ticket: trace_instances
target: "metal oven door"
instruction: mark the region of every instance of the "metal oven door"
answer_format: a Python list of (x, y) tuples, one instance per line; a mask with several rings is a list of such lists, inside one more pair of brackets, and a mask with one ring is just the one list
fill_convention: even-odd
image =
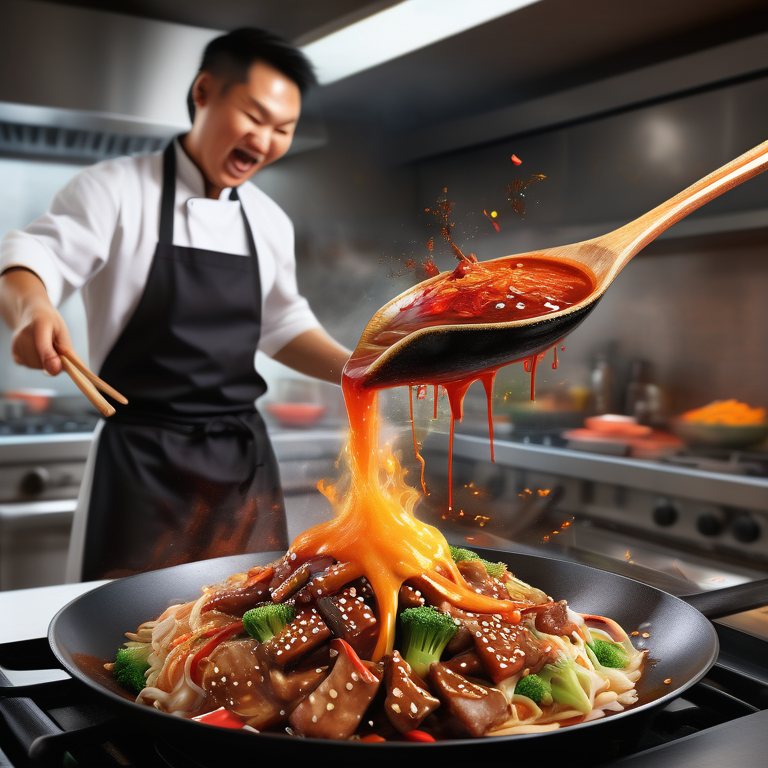
[(76, 503), (76, 498), (0, 504), (0, 591), (22, 589), (63, 583), (72, 521)]

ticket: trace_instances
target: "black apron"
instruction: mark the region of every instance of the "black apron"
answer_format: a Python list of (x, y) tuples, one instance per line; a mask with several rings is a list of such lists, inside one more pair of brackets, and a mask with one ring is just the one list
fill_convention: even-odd
[[(129, 404), (105, 422), (98, 443), (85, 538), (82, 580), (116, 577), (197, 560), (252, 551), (284, 550), (289, 544), (277, 462), (262, 419), (254, 407), (254, 400), (266, 391), (266, 383), (255, 370), (254, 357), (261, 330), (261, 294), (257, 252), (250, 227), (243, 211), (251, 257), (173, 245), (176, 160), (173, 141), (164, 152), (159, 240), (143, 294), (137, 308), (101, 367), (100, 376), (128, 398)], [(234, 189), (229, 199), (239, 199)]]

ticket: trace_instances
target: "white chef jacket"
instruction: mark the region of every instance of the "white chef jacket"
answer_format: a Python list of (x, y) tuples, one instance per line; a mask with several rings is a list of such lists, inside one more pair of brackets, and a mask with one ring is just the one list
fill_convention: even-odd
[[(25, 266), (40, 276), (54, 305), (58, 305), (80, 287), (87, 316), (90, 365), (97, 372), (135, 310), (144, 290), (158, 240), (162, 181), (162, 152), (136, 157), (125, 157), (104, 161), (81, 171), (54, 198), (50, 210), (23, 230), (10, 232), (0, 246), (0, 271), (12, 266)], [(306, 300), (298, 292), (295, 274), (294, 238), (292, 223), (282, 209), (254, 184), (244, 183), (237, 190), (252, 231), (258, 255), (262, 296), (262, 325), (259, 349), (271, 356), (300, 334), (319, 325)], [(218, 200), (206, 199), (203, 175), (175, 139), (177, 174), (174, 213), (174, 245), (224, 252), (250, 257), (240, 202), (229, 200), (230, 189), (224, 189)]]
[[(90, 365), (97, 372), (138, 305), (146, 284), (158, 240), (162, 181), (162, 152), (142, 156), (104, 161), (80, 172), (56, 195), (49, 211), (22, 231), (9, 232), (0, 248), (0, 272), (10, 266), (25, 266), (40, 276), (55, 306), (80, 287), (87, 316)], [(177, 168), (173, 244), (251, 257), (240, 202), (250, 224), (258, 256), (262, 297), (262, 324), (259, 349), (271, 356), (300, 334), (320, 325), (296, 285), (293, 229), (290, 219), (274, 201), (249, 182), (237, 188), (241, 202), (229, 200), (230, 189), (223, 190), (218, 201), (205, 198), (203, 175), (175, 139)], [(103, 421), (97, 425), (78, 498), (70, 543), (66, 580), (79, 582), (95, 460)]]

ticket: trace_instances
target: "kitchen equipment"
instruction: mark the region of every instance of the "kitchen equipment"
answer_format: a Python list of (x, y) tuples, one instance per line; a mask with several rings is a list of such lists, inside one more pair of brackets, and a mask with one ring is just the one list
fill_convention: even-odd
[(611, 414), (614, 410), (614, 375), (609, 361), (605, 355), (600, 355), (597, 360), (591, 375), (592, 392), (594, 405), (594, 409), (597, 414)]
[(282, 426), (293, 427), (308, 427), (313, 425), (321, 419), (325, 412), (325, 406), (313, 403), (270, 403), (265, 406), (268, 413), (272, 415)]
[(91, 403), (106, 417), (113, 415), (116, 410), (101, 395), (98, 390), (102, 391), (122, 404), (127, 405), (129, 401), (122, 395), (92, 372), (74, 351), (70, 350), (65, 353), (57, 349), (60, 358), (64, 369), (76, 385)]
[(545, 316), (504, 323), (483, 323), (426, 327), (411, 333), (382, 352), (371, 343), (398, 313), (433, 283), (444, 278), (446, 273), (425, 281), (401, 294), (381, 308), (369, 322), (358, 344), (355, 356), (362, 357), (369, 353), (376, 356), (363, 374), (364, 385), (377, 387), (459, 379), (537, 355), (548, 349), (576, 328), (592, 310), (620, 271), (642, 248), (675, 223), (714, 198), (768, 168), (768, 141), (763, 143), (700, 180), (677, 195), (639, 218), (608, 234), (578, 243), (500, 258), (487, 263), (505, 264), (523, 256), (536, 257), (542, 256), (579, 262), (589, 268), (597, 278), (595, 288), (587, 298), (566, 309)]
[(48, 408), (52, 398), (57, 394), (56, 390), (44, 388), (27, 388), (7, 391), (4, 395), (5, 402), (16, 401), (27, 409), (31, 413), (44, 413)]
[(609, 413), (598, 416), (586, 418), (584, 421), (584, 425), (587, 429), (606, 434), (629, 437), (640, 437), (648, 435), (652, 432), (651, 428), (647, 426), (638, 424), (637, 420), (633, 417)]
[(663, 404), (661, 388), (654, 381), (653, 365), (649, 362), (644, 360), (633, 360), (630, 371), (630, 380), (627, 386), (625, 402), (625, 413), (635, 418), (640, 424), (648, 424), (657, 421), (661, 414)]
[(567, 447), (576, 450), (594, 451), (614, 455), (628, 455), (634, 458), (656, 459), (678, 453), (683, 447), (682, 440), (666, 432), (655, 430), (648, 426), (639, 424), (634, 417), (612, 414), (603, 415), (587, 418), (584, 422), (585, 428), (565, 431), (561, 436), (568, 441)]
[[(566, 599), (576, 611), (612, 616), (629, 632), (641, 627), (649, 637), (637, 636), (638, 647), (650, 647), (654, 662), (648, 664), (638, 685), (639, 701), (635, 707), (604, 719), (569, 727), (553, 733), (476, 740), (456, 739), (429, 745), (428, 749), (445, 748), (473, 755), (506, 743), (517, 757), (551, 746), (557, 749), (575, 744), (590, 745), (592, 738), (599, 738), (605, 749), (600, 756), (608, 757), (609, 739), (628, 739), (656, 710), (697, 682), (714, 663), (719, 648), (714, 628), (694, 606), (701, 605), (711, 618), (768, 602), (768, 587), (764, 581), (686, 598), (686, 602), (645, 584), (582, 565), (535, 556), (478, 549), (480, 555), (490, 560), (504, 560), (518, 576), (560, 599)], [(115, 581), (74, 600), (58, 613), (50, 625), (49, 640), (54, 653), (65, 669), (110, 704), (120, 707), (126, 716), (134, 716), (156, 732), (160, 728), (183, 743), (197, 739), (227, 749), (228, 758), (237, 753), (253, 754), (255, 738), (262, 740), (257, 749), (290, 748), (292, 756), (317, 755), (320, 749), (329, 756), (356, 755), (355, 750), (370, 749), (370, 745), (351, 742), (330, 742), (313, 739), (292, 739), (287, 743), (280, 734), (255, 734), (205, 726), (140, 705), (109, 689), (89, 670), (87, 656), (111, 660), (125, 633), (150, 617), (159, 615), (170, 603), (197, 598), (203, 585), (214, 583), (229, 575), (275, 559), (280, 553), (259, 553), (192, 563)], [(377, 745), (374, 749), (395, 749), (398, 756), (425, 747), (419, 744), (395, 742)]]
[(12, 419), (18, 419), (24, 416), (27, 411), (28, 407), (27, 403), (22, 399), (7, 397), (0, 397), (0, 422)]
[(690, 421), (683, 419), (677, 419), (672, 422), (672, 427), (675, 433), (687, 443), (694, 445), (699, 445), (723, 448), (743, 448), (760, 443), (768, 437), (768, 423), (758, 424), (731, 425), (725, 424), (712, 424)]

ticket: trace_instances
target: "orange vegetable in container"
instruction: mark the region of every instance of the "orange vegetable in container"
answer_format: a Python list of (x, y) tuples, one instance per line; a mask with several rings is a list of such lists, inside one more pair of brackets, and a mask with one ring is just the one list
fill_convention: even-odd
[(752, 408), (746, 404), (734, 399), (715, 401), (701, 408), (688, 411), (680, 417), (688, 422), (708, 424), (716, 424), (738, 426), (764, 424), (766, 417), (766, 408)]

